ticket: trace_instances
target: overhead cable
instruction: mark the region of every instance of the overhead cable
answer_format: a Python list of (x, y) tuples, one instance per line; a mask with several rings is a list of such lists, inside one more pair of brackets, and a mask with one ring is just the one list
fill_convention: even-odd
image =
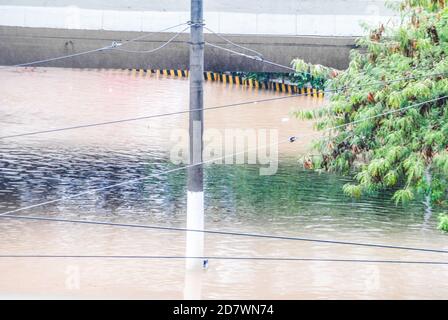
[(272, 234), (264, 234), (236, 231), (228, 231), (204, 229), (194, 229), (179, 227), (134, 224), (124, 223), (118, 223), (98, 221), (69, 219), (35, 216), (29, 216), (9, 215), (1, 214), (0, 218), (21, 220), (66, 223), (103, 226), (144, 229), (166, 231), (187, 232), (191, 232), (218, 235), (256, 238), (276, 240), (297, 241), (304, 242), (319, 243), (343, 245), (376, 248), (402, 250), (435, 253), (440, 253), (447, 254), (448, 250), (395, 245), (349, 241), (330, 239), (323, 239), (303, 237), (278, 235)]
[(280, 261), (289, 262), (326, 262), (349, 263), (359, 263), (368, 264), (372, 263), (377, 264), (403, 264), (407, 265), (411, 264), (420, 265), (448, 265), (448, 262), (440, 261), (405, 260), (387, 260), (365, 259), (347, 259), (325, 258), (311, 258), (289, 257), (267, 257), (237, 256), (233, 257), (227, 256), (177, 256), (147, 255), (55, 255), (21, 254), (0, 255), (1, 259), (73, 259), (98, 259), (121, 260), (184, 260), (188, 259), (209, 260), (236, 261), (240, 260), (251, 261), (276, 262)]
[(156, 52), (162, 49), (171, 43), (177, 38), (184, 32), (190, 27), (188, 27), (183, 29), (177, 33), (172, 37), (168, 40), (158, 47), (150, 50), (141, 50), (143, 51), (135, 50), (124, 49), (120, 47), (113, 48), (116, 49), (114, 50), (130, 53), (135, 53), (148, 54)]
[[(74, 57), (81, 56), (89, 54), (111, 50), (117, 50), (120, 48), (120, 51), (123, 51), (125, 49), (121, 49), (122, 46), (132, 42), (138, 41), (153, 35), (155, 33), (164, 32), (187, 24), (187, 22), (183, 22), (185, 23), (178, 24), (149, 34), (145, 34), (132, 39), (127, 40), (122, 43), (113, 41), (111, 45), (105, 46), (95, 49), (72, 54), (65, 55), (52, 58), (45, 59), (24, 63), (14, 65), (10, 66), (1, 66), (0, 69), (18, 67), (23, 67), (55, 61), (72, 58)], [(154, 52), (161, 49), (168, 44), (165, 44), (155, 50)], [(169, 43), (172, 41), (170, 38)]]

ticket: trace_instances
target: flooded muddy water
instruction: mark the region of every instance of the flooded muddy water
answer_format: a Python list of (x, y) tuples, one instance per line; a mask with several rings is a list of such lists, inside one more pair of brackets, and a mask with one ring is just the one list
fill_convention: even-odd
[[(367, 197), (355, 201), (343, 195), (341, 188), (351, 178), (305, 171), (297, 163), (297, 159), (309, 150), (315, 134), (312, 123), (295, 119), (290, 113), (300, 108), (318, 108), (325, 100), (308, 97), (296, 97), (287, 99), (205, 111), (206, 127), (222, 133), (227, 129), (278, 130), (279, 141), (294, 135), (307, 134), (306, 139), (279, 145), (279, 166), (276, 175), (261, 176), (257, 164), (210, 164), (205, 166), (206, 228), (212, 230), (245, 232), (430, 248), (448, 250), (448, 237), (435, 229), (437, 210), (428, 208), (419, 200), (406, 207), (396, 206), (390, 200), (390, 194)], [(186, 172), (181, 170), (165, 175), (152, 175), (177, 166), (169, 162), (173, 131), (188, 128), (188, 113), (165, 117), (0, 140), (0, 214), (26, 206), (65, 197), (63, 201), (20, 211), (19, 215), (178, 227), (186, 227)], [(123, 71), (107, 71), (37, 68), (0, 70), (0, 136), (180, 111), (188, 109), (188, 79), (152, 76), (142, 77)], [(400, 298), (448, 298), (448, 265), (305, 261), (211, 260), (208, 269), (194, 276), (192, 283), (201, 289), (200, 297), (229, 299)], [(0, 258), (0, 298), (94, 298), (183, 299), (186, 281), (185, 262), (181, 259), (43, 258)], [(179, 231), (149, 230), (112, 226), (90, 225), (0, 218), (0, 255), (20, 255), (181, 256), (185, 254), (185, 233)], [(411, 260), (448, 261), (448, 254), (307, 242), (206, 234), (206, 252), (207, 256), (228, 257), (289, 257), (321, 259)], [(277, 97), (283, 94), (209, 82), (205, 86), (205, 107)], [(146, 176), (147, 179), (70, 199), (70, 195)]]

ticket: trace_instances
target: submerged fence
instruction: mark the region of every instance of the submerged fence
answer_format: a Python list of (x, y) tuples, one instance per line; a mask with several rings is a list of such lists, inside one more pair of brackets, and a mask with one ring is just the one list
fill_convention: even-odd
[[(324, 90), (310, 86), (302, 86), (276, 79), (271, 79), (263, 81), (247, 77), (236, 72), (220, 72), (206, 71), (204, 74), (204, 80), (212, 82), (219, 82), (232, 85), (239, 85), (262, 90), (270, 90), (290, 94), (300, 94), (312, 97), (323, 98), (325, 93)], [(160, 69), (135, 69), (121, 69), (128, 72), (133, 76), (143, 77), (152, 75), (172, 77), (187, 78), (189, 74), (188, 70)]]

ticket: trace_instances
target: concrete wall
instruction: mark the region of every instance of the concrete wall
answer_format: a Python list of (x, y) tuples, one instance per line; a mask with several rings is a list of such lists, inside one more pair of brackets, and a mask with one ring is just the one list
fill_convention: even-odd
[[(131, 32), (75, 30), (11, 27), (0, 27), (0, 65), (11, 65), (95, 49), (108, 45), (115, 41), (135, 38), (140, 33)], [(313, 63), (319, 63), (341, 69), (345, 68), (347, 64), (349, 51), (354, 47), (354, 38), (304, 37), (290, 37), (286, 36), (278, 37), (242, 35), (229, 35), (228, 38), (235, 42), (262, 52), (266, 58), (288, 66), (293, 58), (300, 57)], [(153, 54), (132, 54), (116, 51), (110, 51), (98, 53), (57, 61), (47, 65), (65, 67), (116, 68), (183, 69), (188, 68), (188, 35), (182, 35), (167, 47)], [(205, 59), (205, 69), (212, 71), (272, 71), (283, 72), (288, 71), (281, 68), (277, 68), (211, 48), (206, 46)], [(157, 47), (173, 35), (166, 33), (155, 33), (147, 40), (143, 40), (130, 44), (126, 48), (134, 50), (146, 50)], [(222, 40), (213, 35), (206, 35), (206, 40), (226, 47)]]
[[(323, 14), (359, 14), (371, 9), (373, 6), (381, 14), (386, 15), (392, 12), (384, 6), (386, 0), (279, 0), (275, 1), (271, 0), (204, 0), (205, 11), (219, 11), (259, 13), (291, 13), (314, 14), (322, 13)], [(159, 11), (189, 11), (190, 7), (190, 0), (162, 0), (158, 1), (152, 0), (0, 0), (0, 5), (30, 6), (51, 7), (61, 7), (75, 5), (81, 8), (92, 9), (116, 10)]]
[[(136, 37), (139, 32), (156, 32), (147, 39), (130, 45), (128, 49), (145, 50), (154, 48), (170, 37), (172, 33), (156, 33), (161, 29), (189, 20), (189, 0), (138, 1), (134, 0), (82, 0), (78, 1), (64, 0), (0, 0), (0, 64), (10, 65), (93, 49), (110, 44), (113, 40), (124, 40)], [(354, 46), (354, 37), (362, 35), (363, 31), (359, 24), (361, 20), (376, 24), (380, 21), (396, 22), (392, 11), (384, 7), (384, 1), (348, 0), (244, 0), (239, 1), (217, 0), (205, 0), (205, 18), (207, 26), (233, 40), (263, 53), (265, 58), (287, 65), (297, 56), (307, 61), (342, 69), (347, 66), (349, 52)], [(76, 67), (124, 67), (181, 69), (187, 67), (188, 57), (187, 35), (183, 35), (166, 49), (153, 55), (129, 54), (118, 52), (101, 53), (55, 62), (53, 66)], [(216, 71), (285, 71), (209, 48), (206, 51), (206, 69)], [(222, 40), (208, 33), (206, 40), (224, 46)]]
[[(300, 0), (245, 0), (237, 1), (207, 0), (205, 8), (205, 18), (207, 26), (217, 32), (231, 34), (313, 35), (324, 36), (359, 36), (363, 34), (363, 28), (359, 25), (362, 21), (372, 25), (384, 21), (393, 20), (393, 12), (385, 8), (384, 1), (344, 0)], [(0, 0), (0, 25), (10, 26), (102, 30), (127, 31), (156, 31), (189, 20), (189, 0), (142, 1), (107, 0), (57, 1), (26, 0), (18, 1), (10, 1)]]

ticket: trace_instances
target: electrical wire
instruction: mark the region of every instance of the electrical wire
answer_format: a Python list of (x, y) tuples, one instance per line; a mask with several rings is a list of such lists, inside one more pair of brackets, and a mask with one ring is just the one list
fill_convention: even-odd
[(2, 69), (7, 68), (20, 67), (24, 67), (32, 65), (45, 63), (75, 57), (93, 53), (100, 52), (112, 49), (114, 46), (114, 44), (100, 48), (81, 52), (62, 56), (53, 58), (44, 59), (26, 63), (18, 64), (11, 66), (3, 66), (1, 67)]
[(338, 240), (310, 238), (304, 237), (275, 235), (244, 232), (201, 229), (192, 229), (180, 227), (135, 224), (119, 223), (85, 220), (81, 220), (57, 218), (34, 216), (7, 215), (3, 214), (0, 218), (35, 221), (40, 221), (64, 223), (118, 227), (144, 229), (183, 232), (191, 232), (218, 235), (229, 236), (247, 237), (276, 240), (296, 241), (316, 243), (343, 245), (376, 248), (401, 250), (434, 253), (440, 253), (447, 254), (448, 250), (405, 246), (380, 244)]
[(344, 259), (322, 258), (310, 258), (288, 257), (245, 257), (241, 256), (237, 257), (219, 256), (170, 256), (148, 255), (28, 255), (13, 254), (9, 255), (0, 255), (0, 258), (5, 259), (11, 258), (14, 259), (99, 259), (130, 260), (185, 260), (189, 259), (210, 260), (237, 260), (260, 261), (271, 262), (279, 261), (302, 262), (329, 262), (352, 263), (361, 263), (366, 264), (370, 263), (395, 264), (399, 264), (436, 265), (448, 265), (448, 262), (440, 261), (429, 261), (407, 260), (386, 260), (364, 259)]
[(206, 26), (204, 26), (204, 29), (208, 30), (210, 32), (231, 45), (244, 50), (254, 53), (261, 58), (263, 58), (263, 54), (257, 51), (247, 47), (235, 43), (229, 39), (214, 31)]
[(51, 133), (76, 129), (92, 127), (115, 124), (157, 118), (190, 113), (196, 111), (202, 110), (206, 111), (234, 107), (252, 104), (257, 104), (263, 102), (268, 102), (287, 99), (293, 97), (301, 96), (303, 94), (293, 95), (287, 96), (270, 98), (254, 100), (230, 104), (215, 106), (210, 107), (201, 109), (200, 108), (177, 111), (166, 113), (157, 114), (137, 117), (124, 119), (101, 122), (96, 123), (79, 125), (67, 127), (44, 130), (4, 136), (0, 136), (0, 140), (3, 139), (13, 138), (36, 135), (40, 134)]
[(130, 53), (144, 53), (146, 54), (153, 53), (162, 49), (171, 43), (177, 38), (184, 32), (188, 29), (190, 28), (188, 27), (182, 30), (177, 33), (172, 37), (160, 46), (156, 48), (150, 50), (146, 50), (142, 51), (134, 50), (123, 49), (120, 47), (113, 48), (116, 49), (114, 50)]
[(156, 31), (150, 33), (144, 34), (135, 38), (129, 39), (130, 40), (125, 40), (122, 44), (122, 46), (127, 44), (131, 42), (134, 42), (140, 40), (145, 39), (151, 36), (155, 33), (159, 33), (164, 32), (189, 24), (188, 22), (185, 22), (172, 26)]
[[(22, 67), (39, 64), (71, 58), (75, 57), (89, 54), (99, 52), (110, 50), (116, 50), (120, 47), (129, 43), (137, 41), (148, 37), (153, 35), (154, 33), (158, 33), (163, 32), (188, 24), (187, 21), (183, 23), (179, 24), (148, 34), (143, 35), (132, 39), (127, 40), (122, 43), (119, 43), (115, 41), (110, 45), (95, 49), (81, 52), (62, 56), (51, 58), (25, 63), (18, 64), (10, 66), (1, 66), (0, 69), (19, 67)], [(166, 46), (166, 44), (156, 49), (159, 50)], [(124, 50), (119, 50), (122, 51)]]
[(329, 131), (337, 129), (351, 125), (359, 123), (364, 121), (373, 119), (381, 117), (387, 115), (391, 114), (408, 110), (412, 108), (420, 107), (426, 104), (439, 101), (444, 100), (448, 98), (448, 94), (444, 96), (425, 101), (405, 107), (397, 109), (391, 110), (372, 116), (356, 120), (343, 124), (333, 127), (329, 128), (323, 131)]
[(246, 54), (227, 48), (208, 42), (205, 42), (205, 44), (211, 47), (225, 51), (237, 55), (253, 60), (279, 67), (293, 72), (297, 72), (294, 68), (287, 66), (282, 65), (265, 59), (263, 57), (257, 56), (253, 56)]

